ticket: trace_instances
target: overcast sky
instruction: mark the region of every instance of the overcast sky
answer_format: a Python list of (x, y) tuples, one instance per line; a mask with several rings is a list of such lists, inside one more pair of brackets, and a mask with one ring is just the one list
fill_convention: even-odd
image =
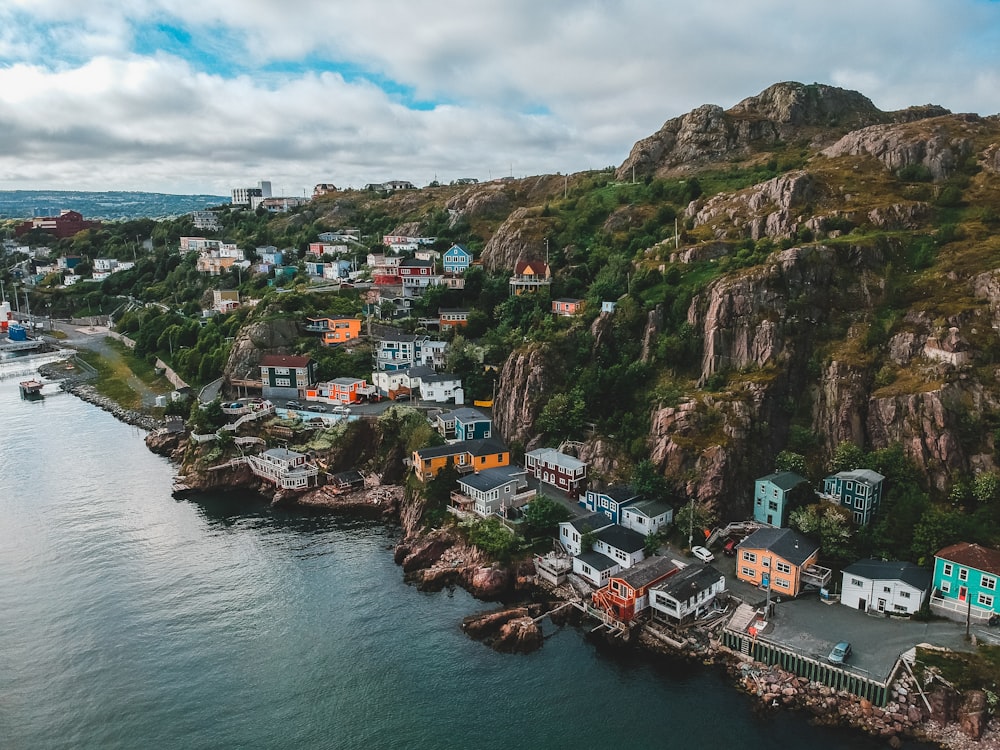
[(1000, 111), (1000, 2), (988, 0), (698, 0), (430, 0), (0, 0), (0, 189), (144, 190), (228, 195), (231, 188), (270, 179), (276, 194), (301, 195), (319, 181), (349, 187), (401, 178), (422, 186), (431, 181), (577, 171), (621, 164), (634, 142), (656, 131), (664, 121), (706, 102), (728, 107), (778, 81), (822, 82), (861, 91), (883, 110), (934, 102), (955, 111), (994, 114)]

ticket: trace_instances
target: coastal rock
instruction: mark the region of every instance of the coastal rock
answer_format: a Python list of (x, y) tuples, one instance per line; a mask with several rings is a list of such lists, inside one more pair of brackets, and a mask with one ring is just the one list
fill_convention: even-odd
[(528, 653), (542, 646), (542, 631), (534, 621), (525, 607), (515, 607), (497, 611), (478, 614), (467, 617), (463, 620), (462, 628), (469, 636), (486, 643), (496, 650), (505, 653)]
[(484, 600), (496, 599), (500, 597), (510, 589), (511, 583), (510, 571), (497, 565), (492, 565), (474, 568), (468, 576), (468, 589), (476, 598)]
[(169, 458), (176, 462), (180, 461), (187, 446), (187, 432), (170, 432), (163, 430), (157, 430), (146, 435), (145, 441), (147, 448), (155, 454)]

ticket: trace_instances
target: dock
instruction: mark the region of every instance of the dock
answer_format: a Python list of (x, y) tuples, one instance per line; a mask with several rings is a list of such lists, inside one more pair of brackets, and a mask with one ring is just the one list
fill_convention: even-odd
[(22, 381), (19, 384), (20, 393), (22, 398), (42, 398), (41, 390), (43, 383), (34, 379)]

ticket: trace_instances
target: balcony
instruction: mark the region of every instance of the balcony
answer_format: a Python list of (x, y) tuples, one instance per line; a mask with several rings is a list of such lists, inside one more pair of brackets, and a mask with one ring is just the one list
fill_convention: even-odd
[(803, 569), (800, 574), (800, 580), (803, 585), (810, 585), (822, 588), (826, 587), (830, 580), (832, 575), (831, 569), (816, 565), (810, 565)]

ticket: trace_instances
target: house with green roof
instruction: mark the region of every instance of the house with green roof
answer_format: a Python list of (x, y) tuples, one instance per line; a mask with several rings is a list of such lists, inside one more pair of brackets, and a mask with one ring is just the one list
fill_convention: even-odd
[(803, 500), (809, 481), (795, 472), (783, 471), (770, 474), (755, 480), (753, 515), (755, 521), (774, 527), (786, 527), (790, 510), (799, 502)]
[(860, 526), (867, 525), (878, 510), (882, 496), (885, 477), (877, 472), (867, 469), (857, 469), (850, 471), (842, 471), (824, 478), (823, 489), (818, 495), (823, 499), (840, 505), (851, 513), (855, 523)]

